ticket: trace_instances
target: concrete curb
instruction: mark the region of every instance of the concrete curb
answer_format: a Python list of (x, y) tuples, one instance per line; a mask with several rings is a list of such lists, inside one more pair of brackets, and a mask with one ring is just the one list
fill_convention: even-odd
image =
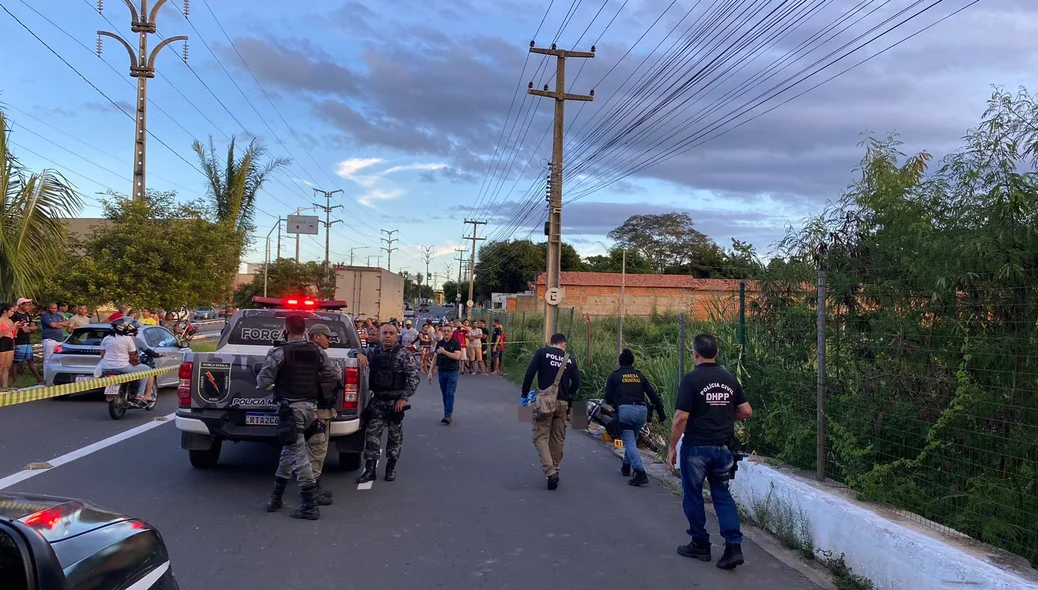
[[(806, 560), (794, 552), (783, 547), (771, 534), (748, 523), (741, 522), (742, 535), (785, 565), (797, 571), (819, 587), (825, 590), (837, 590), (830, 572), (816, 562)], [(646, 473), (651, 479), (656, 480), (678, 497), (683, 495), (680, 478), (672, 472), (664, 462), (659, 461), (655, 455), (639, 448)], [(604, 445), (611, 447), (615, 456), (622, 461), (624, 454), (623, 448), (618, 448), (605, 442), (602, 437), (605, 432), (604, 428), (590, 425), (584, 432)], [(712, 504), (706, 503), (706, 510), (716, 517)]]

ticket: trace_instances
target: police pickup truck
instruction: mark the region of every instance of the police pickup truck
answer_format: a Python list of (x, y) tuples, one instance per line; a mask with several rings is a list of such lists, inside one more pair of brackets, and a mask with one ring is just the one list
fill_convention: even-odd
[(342, 301), (320, 301), (308, 298), (257, 298), (253, 301), (266, 309), (238, 309), (229, 320), (213, 353), (188, 352), (179, 368), (178, 407), (175, 416), (176, 427), (181, 431), (181, 447), (188, 451), (191, 464), (197, 468), (212, 468), (218, 463), (223, 441), (264, 442), (278, 447), (277, 416), (278, 403), (274, 401), (272, 391), (257, 389), (256, 378), (268, 351), (285, 341), (284, 319), (291, 314), (303, 314), (308, 328), (319, 323), (327, 325), (334, 335), (326, 354), (342, 369), (342, 381), (337, 387), (337, 417), (332, 420), (329, 433), (341, 469), (351, 471), (360, 468), (364, 428), (361, 417), (367, 402), (368, 368), (360, 366), (355, 351), (361, 346), (353, 321), (342, 309), (347, 305)]

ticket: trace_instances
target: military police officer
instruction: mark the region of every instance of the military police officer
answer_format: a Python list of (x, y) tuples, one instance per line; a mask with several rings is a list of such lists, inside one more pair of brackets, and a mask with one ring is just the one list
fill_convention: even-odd
[[(283, 445), (275, 481), (275, 487), (268, 501), (267, 510), (272, 512), (282, 508), (282, 499), (289, 480), (294, 474), (301, 489), (302, 505), (290, 515), (294, 518), (317, 520), (319, 516), (316, 500), (317, 488), (310, 461), (310, 456), (304, 433), (314, 424), (321, 383), (335, 383), (339, 378), (337, 369), (322, 348), (305, 339), (306, 325), (303, 315), (293, 314), (285, 319), (286, 342), (272, 349), (268, 354), (256, 380), (258, 389), (274, 389), (274, 399), (282, 404), (281, 421), (294, 420), (294, 442)], [(279, 428), (291, 429), (291, 424), (279, 424)]]
[[(317, 402), (316, 420), (324, 426), (321, 430), (309, 438), (307, 442), (311, 457), (310, 462), (317, 488), (316, 503), (320, 506), (332, 505), (332, 493), (321, 486), (321, 476), (328, 449), (329, 433), (332, 419), (336, 417), (336, 409), (338, 398), (338, 392), (343, 390), (340, 381), (333, 384), (322, 383), (321, 393)], [(309, 339), (323, 350), (327, 350), (332, 340), (332, 331), (326, 324), (313, 324), (309, 330)]]
[(624, 476), (629, 476), (633, 466), (634, 476), (627, 482), (633, 486), (645, 485), (648, 481), (637, 445), (638, 434), (642, 428), (652, 417), (652, 411), (646, 404), (646, 395), (650, 399), (657, 414), (657, 420), (662, 423), (666, 416), (662, 400), (646, 377), (638, 370), (633, 367), (634, 355), (630, 349), (624, 349), (618, 357), (619, 367), (608, 377), (605, 388), (604, 401), (614, 406), (617, 410), (614, 419), (617, 424), (610, 429), (619, 432), (624, 445), (624, 458), (621, 471)]
[(382, 432), (388, 425), (388, 433), (386, 449), (387, 461), (384, 477), (386, 481), (393, 481), (396, 476), (395, 466), (399, 457), (403, 440), (402, 422), (409, 398), (413, 395), (420, 381), (418, 367), (414, 356), (397, 342), (398, 335), (397, 328), (391, 323), (381, 326), (381, 342), (369, 348), (366, 355), (369, 368), (369, 387), (371, 394), (366, 410), (367, 418), (365, 434), (365, 470), (356, 481), (361, 484), (377, 479), (377, 463), (380, 453)]

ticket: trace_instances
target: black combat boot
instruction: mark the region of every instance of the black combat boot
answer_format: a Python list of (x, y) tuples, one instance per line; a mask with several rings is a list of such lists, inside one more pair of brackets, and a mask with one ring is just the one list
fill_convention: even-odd
[(293, 518), (315, 520), (319, 520), (319, 511), (316, 501), (317, 487), (316, 484), (301, 488), (301, 506), (289, 515)]
[(678, 554), (685, 557), (693, 558), (707, 562), (712, 561), (711, 546), (708, 540), (694, 540), (686, 545), (682, 545), (677, 548)]
[(360, 484), (363, 483), (371, 482), (377, 479), (377, 461), (371, 460), (365, 462), (365, 469), (361, 475), (357, 478), (356, 483)]
[(628, 485), (635, 486), (640, 486), (648, 483), (649, 481), (647, 475), (644, 470), (634, 470), (634, 476), (628, 481)]
[(283, 505), (283, 496), (288, 483), (288, 479), (276, 477), (274, 489), (269, 498), (266, 508), (267, 512), (274, 512), (280, 509)]
[(396, 460), (391, 459), (388, 460), (386, 465), (384, 479), (388, 482), (394, 481), (396, 478)]
[(631, 464), (623, 461), (622, 466), (620, 471), (623, 476), (628, 477), (631, 475)]
[(724, 552), (722, 556), (715, 565), (719, 568), (729, 570), (743, 564), (744, 560), (741, 548), (741, 544), (730, 544), (726, 543)]
[(332, 493), (328, 490), (322, 488), (319, 479), (315, 481), (317, 490), (315, 500), (318, 506), (325, 506), (332, 505), (333, 503)]
[(557, 489), (560, 479), (558, 474), (555, 474), (547, 477), (547, 490), (553, 490)]

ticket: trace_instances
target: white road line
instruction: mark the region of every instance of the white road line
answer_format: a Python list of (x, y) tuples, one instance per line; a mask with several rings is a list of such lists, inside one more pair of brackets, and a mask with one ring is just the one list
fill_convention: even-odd
[[(358, 484), (357, 485), (357, 490), (368, 490), (372, 489), (373, 484), (375, 480)], [(378, 464), (380, 463), (380, 459), (376, 461), (376, 477), (377, 475)], [(377, 476), (376, 479), (377, 481)]]
[(109, 437), (48, 461), (50, 468), (30, 470), (26, 469), (0, 479), (0, 490), (4, 489), (41, 474), (46, 473), (55, 468), (71, 462), (118, 443), (166, 424), (172, 423), (176, 413), (172, 413), (165, 416), (156, 418), (149, 422)]

